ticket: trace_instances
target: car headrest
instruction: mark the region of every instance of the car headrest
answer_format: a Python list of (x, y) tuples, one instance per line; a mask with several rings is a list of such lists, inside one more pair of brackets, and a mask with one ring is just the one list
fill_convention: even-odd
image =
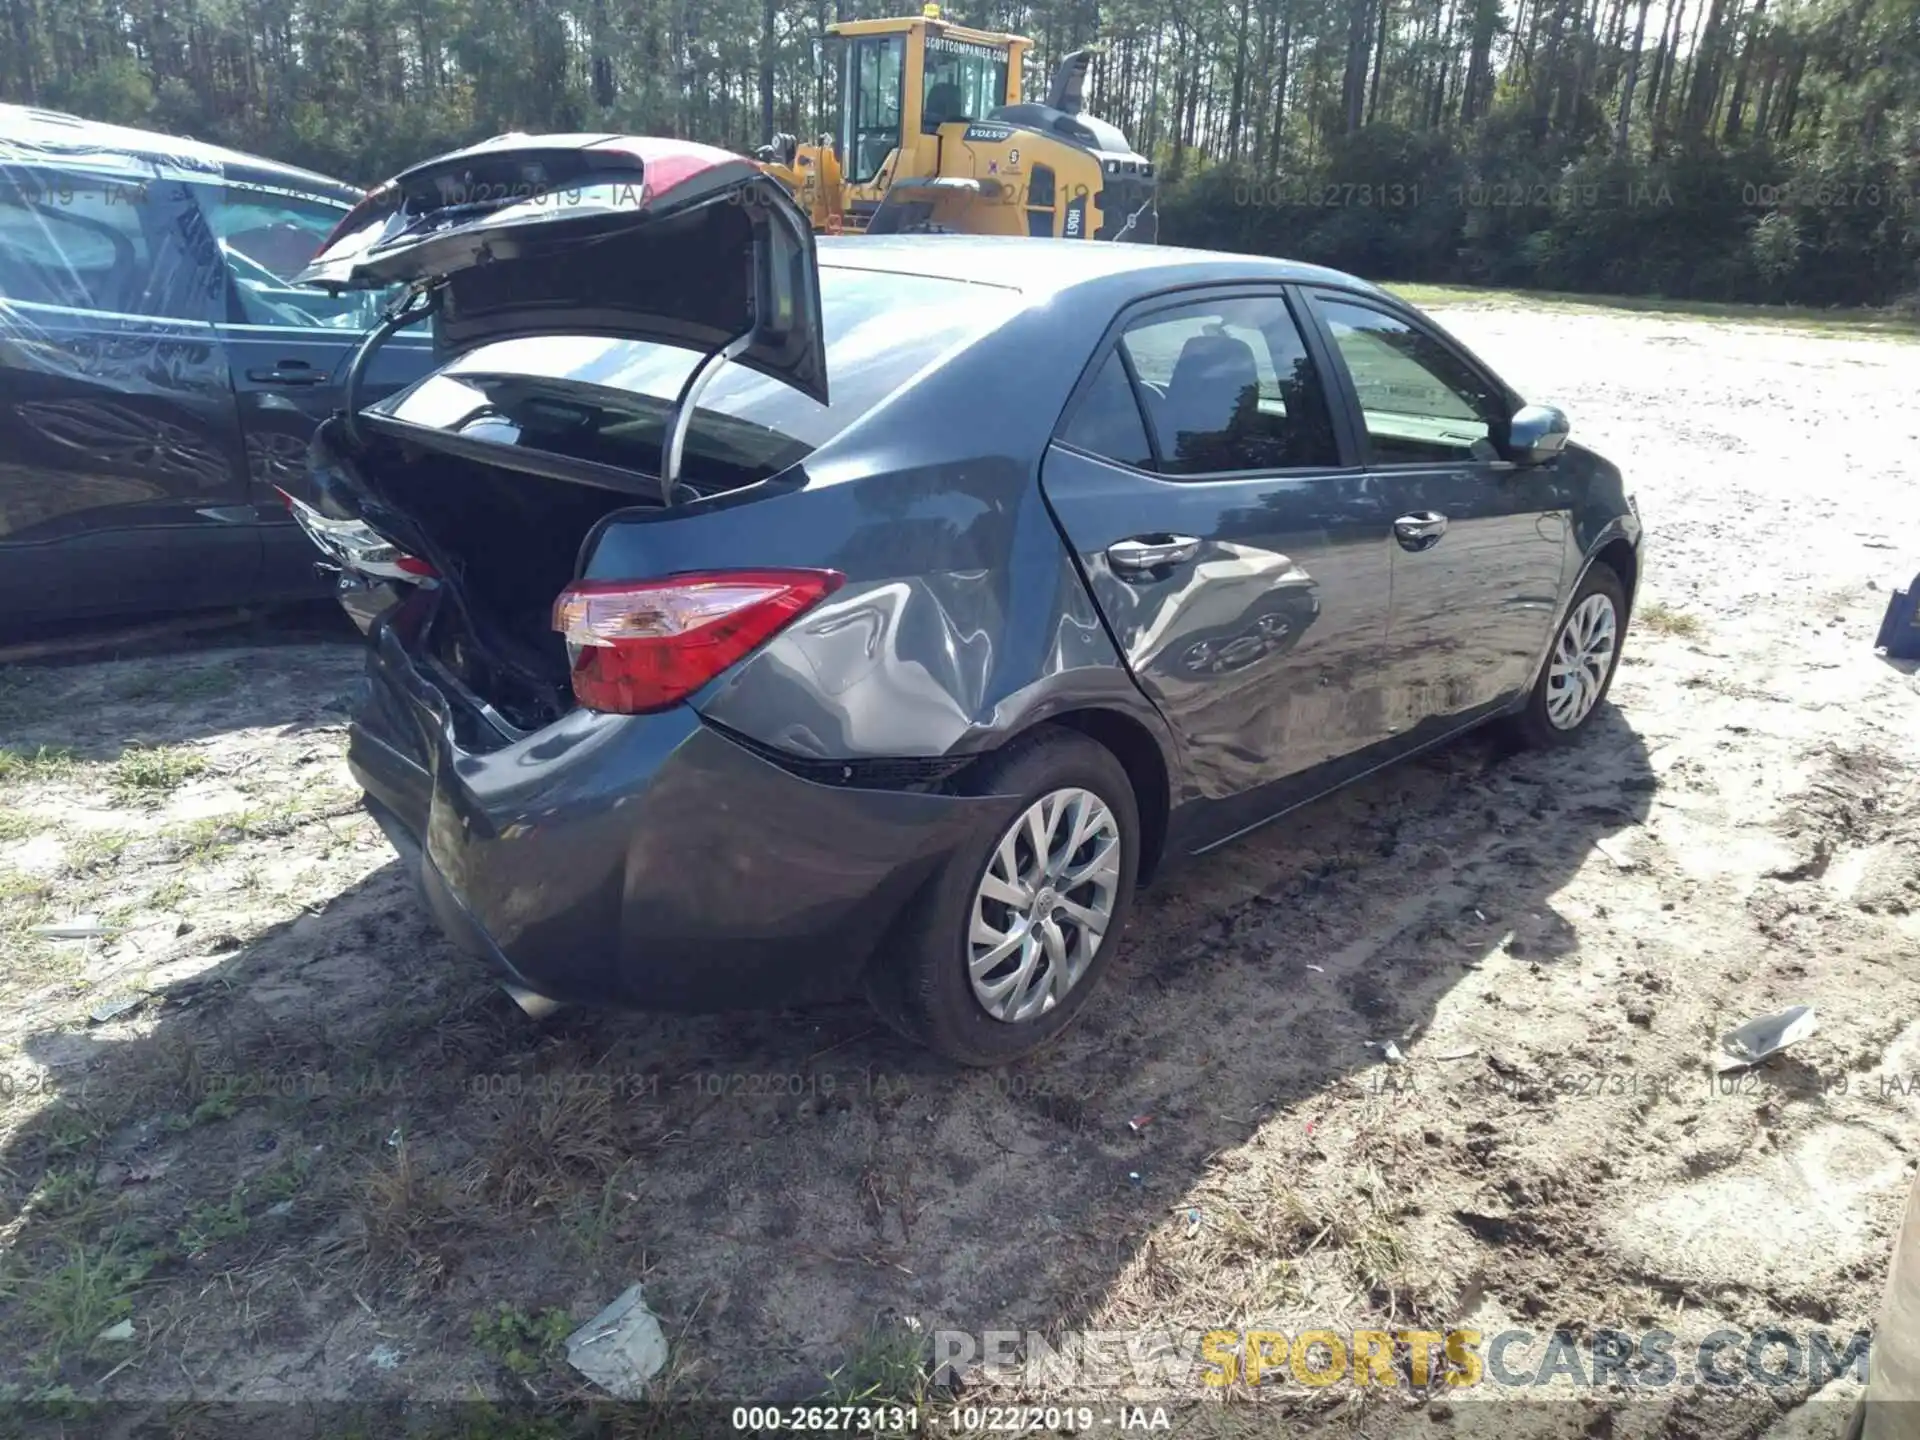
[(1167, 386), (1167, 408), (1175, 430), (1214, 432), (1225, 430), (1240, 407), (1257, 398), (1258, 370), (1253, 350), (1245, 341), (1225, 334), (1203, 334), (1190, 337), (1182, 347)]

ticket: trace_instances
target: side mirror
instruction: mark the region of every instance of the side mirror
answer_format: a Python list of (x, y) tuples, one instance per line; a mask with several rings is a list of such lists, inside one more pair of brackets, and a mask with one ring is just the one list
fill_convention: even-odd
[(1570, 425), (1566, 415), (1556, 407), (1528, 404), (1521, 407), (1510, 420), (1507, 447), (1508, 458), (1515, 464), (1525, 466), (1541, 465), (1556, 458), (1564, 448), (1568, 440)]

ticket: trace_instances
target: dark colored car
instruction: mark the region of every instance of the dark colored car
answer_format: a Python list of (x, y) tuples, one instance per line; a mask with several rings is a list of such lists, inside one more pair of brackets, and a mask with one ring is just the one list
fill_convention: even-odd
[(1496, 716), (1543, 745), (1575, 738), (1606, 693), (1628, 617), (1642, 530), (1614, 466), (1567, 440), (1560, 412), (1528, 404), (1425, 317), (1361, 280), (1284, 261), (1169, 249), (942, 236), (815, 241), (789, 199), (729, 155), (673, 142), (555, 137), (497, 144), (430, 162), (378, 191), (308, 274), (332, 286), (416, 284), (443, 352), (437, 373), (315, 437), (315, 537), (341, 561), (368, 557), (389, 604), (371, 624), (368, 692), (351, 729), (350, 763), (445, 929), (526, 995), (647, 1007), (760, 1006), (862, 990), (904, 1031), (962, 1063), (999, 1063), (1065, 1026), (1108, 963), (1138, 882), (1360, 775)]
[[(49, 620), (327, 595), (311, 550), (274, 492), (277, 485), (301, 485), (313, 426), (341, 403), (345, 364), (379, 315), (380, 297), (362, 292), (337, 298), (289, 284), (362, 193), (329, 178), (195, 142), (92, 123), (48, 111), (0, 105), (0, 625), (13, 631)], [(365, 380), (371, 396), (420, 375), (429, 357), (425, 340), (407, 336), (383, 353)]]

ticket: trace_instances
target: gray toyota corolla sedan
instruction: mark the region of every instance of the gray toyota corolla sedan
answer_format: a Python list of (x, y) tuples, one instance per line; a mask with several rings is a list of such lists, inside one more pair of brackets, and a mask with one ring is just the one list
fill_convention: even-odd
[(323, 286), (408, 286), (380, 333), (428, 319), (442, 363), (412, 388), (326, 422), (312, 450), (314, 504), (295, 504), (370, 634), (369, 682), (351, 733), (350, 764), (448, 934), (492, 963), (523, 999), (691, 1008), (761, 1006), (863, 991), (897, 1027), (958, 1062), (994, 1065), (1032, 1050), (1071, 1021), (1111, 960), (1138, 883), (1358, 776), (1490, 719), (1546, 746), (1574, 740), (1607, 692), (1632, 602), (1642, 530), (1615, 467), (1573, 443), (1559, 411), (1527, 403), (1422, 314), (1354, 277), (1279, 260), (1129, 245), (940, 236), (816, 240), (789, 196), (736, 156), (681, 142), (602, 136), (508, 137), (418, 166), (368, 197), (306, 272)]

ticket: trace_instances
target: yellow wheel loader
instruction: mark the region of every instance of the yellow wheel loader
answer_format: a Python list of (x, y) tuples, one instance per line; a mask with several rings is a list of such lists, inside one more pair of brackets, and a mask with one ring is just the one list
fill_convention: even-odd
[(1065, 58), (1043, 103), (1023, 100), (1020, 75), (1030, 39), (948, 24), (931, 3), (918, 18), (853, 21), (830, 26), (840, 90), (839, 130), (808, 146), (780, 134), (755, 153), (760, 166), (793, 192), (819, 231), (873, 234), (940, 231), (1153, 243), (1157, 235), (1154, 168), (1114, 125), (1083, 113), (1083, 89), (1093, 51), (1076, 51)]

